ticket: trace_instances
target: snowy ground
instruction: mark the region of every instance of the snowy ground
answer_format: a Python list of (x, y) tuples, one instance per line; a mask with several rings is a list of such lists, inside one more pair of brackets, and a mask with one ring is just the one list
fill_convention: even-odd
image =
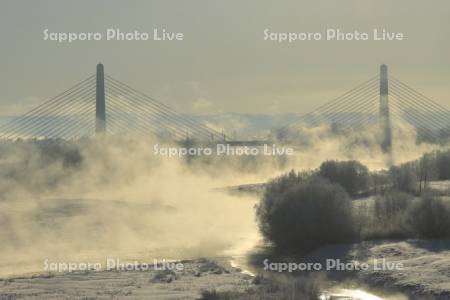
[(449, 190), (450, 188), (450, 180), (445, 180), (447, 181), (433, 181), (429, 183), (430, 187), (437, 190), (444, 191)]
[[(96, 271), (64, 273), (48, 273), (0, 279), (0, 299), (14, 299), (18, 298), (35, 299), (198, 299), (204, 290), (244, 292), (255, 287), (253, 284), (254, 278), (231, 266), (227, 258), (219, 258), (213, 261), (202, 259), (183, 261), (184, 270), (171, 272), (151, 269), (147, 271)], [(316, 256), (330, 257), (330, 253), (343, 259), (369, 263), (370, 269), (357, 271), (355, 275), (370, 286), (413, 293), (416, 297), (410, 299), (450, 299), (450, 240), (409, 240), (396, 242), (368, 242), (352, 245), (341, 245), (322, 248), (317, 252)], [(351, 289), (337, 282), (332, 285), (340, 293), (355, 296), (347, 299), (408, 299), (404, 296), (384, 291), (387, 297), (369, 298), (360, 298), (355, 295), (362, 292), (357, 284)], [(378, 269), (382, 263), (389, 265), (382, 270), (376, 270), (374, 260), (378, 260)], [(388, 269), (394, 263), (403, 265), (403, 269)]]
[[(362, 246), (355, 247), (354, 253), (372, 266), (368, 271), (361, 271), (359, 275), (370, 283), (377, 285), (382, 285), (400, 289), (422, 295), (431, 295), (439, 299), (450, 299), (450, 240), (409, 240), (408, 241), (381, 243), (368, 243)], [(389, 269), (389, 265), (383, 270), (374, 270), (374, 259), (377, 259), (379, 265), (384, 257), (386, 263), (393, 267), (393, 263), (403, 264), (403, 270)]]
[(236, 269), (232, 268), (226, 263), (200, 259), (196, 260), (183, 262), (184, 270), (168, 271), (155, 270), (141, 271), (100, 271), (76, 272), (60, 274), (45, 274), (4, 279), (0, 280), (0, 299), (14, 299), (18, 298), (33, 299), (163, 299), (198, 299), (203, 290), (210, 290), (225, 291), (229, 290), (238, 291), (244, 291), (251, 286), (252, 277), (241, 273)]

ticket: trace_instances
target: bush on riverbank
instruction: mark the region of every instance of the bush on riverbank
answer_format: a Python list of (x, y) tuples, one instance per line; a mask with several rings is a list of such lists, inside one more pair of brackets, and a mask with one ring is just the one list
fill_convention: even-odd
[[(373, 203), (365, 207), (356, 207), (353, 209), (360, 211), (358, 215), (364, 215), (365, 219), (360, 238), (363, 240), (393, 238), (406, 238), (415, 236), (413, 229), (407, 224), (407, 212), (408, 208), (414, 200), (415, 196), (398, 190), (384, 190), (373, 197)], [(361, 210), (366, 210), (365, 212), (361, 212)]]
[(350, 161), (330, 161), (332, 160), (323, 162), (319, 168), (318, 173), (320, 176), (329, 180), (332, 182), (340, 184), (347, 192), (351, 197), (355, 197), (362, 192), (368, 191), (370, 183), (370, 178), (368, 168), (359, 162), (354, 160)]
[(318, 247), (333, 243), (338, 243), (353, 240), (356, 236), (351, 200), (345, 190), (339, 185), (316, 175), (299, 174), (292, 172), (273, 180), (268, 186), (261, 202), (257, 207), (257, 212), (259, 227), (264, 237), (275, 245), (279, 250), (298, 253), (305, 253)]
[(372, 222), (367, 222), (361, 239), (394, 238), (445, 238), (450, 237), (450, 206), (449, 202), (431, 191), (428, 191), (420, 197), (397, 191), (389, 191), (381, 195), (376, 196), (373, 208), (373, 214), (368, 216)]
[(429, 192), (410, 204), (407, 211), (407, 221), (418, 237), (425, 238), (435, 238), (450, 237), (450, 206), (448, 202), (430, 192)]

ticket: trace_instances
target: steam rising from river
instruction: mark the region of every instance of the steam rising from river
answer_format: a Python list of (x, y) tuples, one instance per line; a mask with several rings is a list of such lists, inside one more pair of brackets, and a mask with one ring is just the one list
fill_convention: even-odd
[[(18, 183), (9, 182), (0, 204), (0, 243), (0, 257), (3, 274), (13, 271), (41, 268), (44, 258), (54, 262), (94, 261), (104, 261), (106, 256), (122, 258), (133, 257), (177, 259), (204, 256), (215, 256), (256, 236), (253, 212), (255, 197), (233, 197), (217, 189), (240, 181), (225, 171), (220, 178), (215, 178), (176, 159), (163, 159), (152, 154), (152, 143), (132, 138), (122, 138), (84, 143), (79, 146), (83, 161), (80, 167), (74, 169), (64, 166), (60, 160), (53, 161), (41, 169), (41, 157), (33, 155), (36, 149), (29, 145), (16, 145), (20, 152), (33, 161), (27, 164), (30, 169), (34, 165), (39, 166), (26, 172), (23, 176), (30, 176), (32, 183), (24, 179), (29, 185), (48, 185), (37, 193)], [(52, 184), (61, 178), (62, 182)]]
[[(263, 182), (287, 170), (315, 168), (325, 159), (358, 159), (373, 169), (384, 167), (386, 159), (379, 149), (375, 130), (342, 136), (336, 135), (327, 127), (298, 130), (295, 136), (297, 140), (296, 155), (282, 158), (247, 157), (195, 158), (190, 160), (160, 157), (153, 154), (153, 145), (157, 142), (131, 137), (112, 137), (99, 140), (79, 141), (75, 147), (81, 156), (81, 163), (71, 166), (47, 152), (40, 150), (32, 143), (19, 143), (8, 146), (9, 151), (3, 151), (1, 159), (0, 210), (0, 274), (41, 271), (45, 258), (55, 262), (102, 261), (108, 256), (124, 258), (130, 257), (179, 259), (202, 256), (219, 256), (233, 249), (239, 252), (257, 242), (258, 237), (253, 208), (257, 200), (256, 196), (246, 195), (235, 196), (218, 188), (240, 184)], [(434, 148), (429, 145), (416, 146), (414, 130), (404, 126), (396, 128), (394, 150), (396, 161), (414, 159), (424, 152)]]
[(392, 128), (392, 148), (393, 158), (382, 152), (380, 145), (381, 139), (379, 129), (377, 125), (360, 129), (356, 128), (345, 131), (345, 133), (337, 133), (338, 130), (326, 125), (314, 127), (304, 127), (292, 130), (288, 133), (289, 139), (294, 141), (298, 145), (294, 159), (290, 161), (290, 165), (298, 169), (309, 169), (318, 167), (325, 160), (358, 160), (373, 170), (385, 169), (392, 160), (394, 164), (400, 164), (409, 161), (417, 159), (424, 153), (439, 149), (440, 146), (424, 143), (417, 144), (417, 137), (415, 129), (411, 125), (404, 123), (396, 122)]

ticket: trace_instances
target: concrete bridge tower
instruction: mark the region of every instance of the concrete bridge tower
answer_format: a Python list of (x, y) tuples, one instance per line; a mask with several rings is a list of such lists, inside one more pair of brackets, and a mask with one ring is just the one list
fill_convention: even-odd
[(380, 94), (379, 115), (381, 131), (381, 147), (383, 152), (389, 155), (390, 159), (389, 164), (392, 164), (392, 132), (389, 107), (388, 72), (388, 67), (384, 64), (380, 66)]
[(104, 73), (104, 69), (103, 64), (99, 63), (96, 69), (96, 124), (95, 122), (96, 130), (96, 135), (101, 135), (105, 134), (106, 130), (106, 113), (105, 96)]

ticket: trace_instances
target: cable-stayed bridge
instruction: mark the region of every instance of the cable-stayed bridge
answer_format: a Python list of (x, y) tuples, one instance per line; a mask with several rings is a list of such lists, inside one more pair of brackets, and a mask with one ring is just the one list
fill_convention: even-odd
[(177, 140), (188, 139), (194, 137), (200, 140), (219, 141), (226, 138), (223, 134), (200, 123), (185, 115), (181, 114), (159, 101), (104, 73), (102, 64), (98, 64), (97, 69), (97, 74), (88, 77), (60, 94), (0, 127), (0, 139), (45, 139), (49, 138), (76, 139), (97, 135), (133, 133), (147, 135), (152, 134), (161, 138)]
[[(184, 114), (178, 112), (159, 101), (104, 73), (103, 65), (99, 64), (95, 75), (88, 77), (62, 93), (0, 127), (0, 140), (61, 138), (65, 139), (76, 139), (98, 135), (131, 133), (145, 135), (154, 135), (160, 138), (177, 141), (190, 140), (209, 142), (227, 142), (234, 145), (258, 144), (266, 141), (230, 141), (222, 130), (213, 129)], [(338, 97), (299, 117), (295, 122), (273, 131), (276, 135), (271, 137), (288, 141), (291, 133), (301, 127), (307, 126), (311, 127), (328, 124), (342, 132), (349, 130), (362, 130), (374, 125), (379, 126), (382, 137), (380, 141), (381, 147), (386, 151), (390, 151), (392, 140), (392, 124), (396, 122), (407, 122), (417, 130), (418, 134), (423, 140), (439, 142), (450, 137), (450, 113), (447, 108), (422, 94), (393, 76), (388, 77), (387, 66), (381, 65), (380, 73)]]
[(390, 144), (392, 125), (396, 123), (407, 123), (416, 129), (418, 136), (423, 140), (434, 142), (440, 142), (450, 137), (450, 111), (442, 105), (424, 95), (395, 77), (387, 75), (387, 68), (384, 64), (380, 69), (380, 73), (336, 98), (301, 116), (295, 121), (275, 131), (279, 138), (283, 138), (300, 127), (305, 126), (313, 127), (327, 124), (342, 132), (349, 130), (361, 130), (374, 125), (379, 126), (384, 135), (385, 143)]

